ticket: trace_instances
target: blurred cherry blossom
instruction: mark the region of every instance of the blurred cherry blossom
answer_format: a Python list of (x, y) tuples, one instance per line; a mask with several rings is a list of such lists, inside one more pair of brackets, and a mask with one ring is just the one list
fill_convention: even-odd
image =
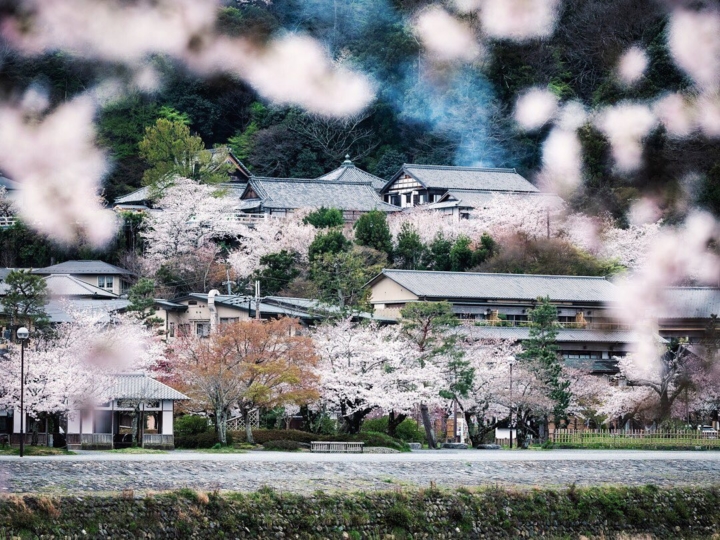
[(464, 60), (469, 61), (475, 59), (480, 53), (480, 48), (472, 28), (466, 23), (454, 17), (440, 7), (432, 7), (421, 12), (414, 23), (414, 29), (429, 56), (433, 59), (444, 61)]

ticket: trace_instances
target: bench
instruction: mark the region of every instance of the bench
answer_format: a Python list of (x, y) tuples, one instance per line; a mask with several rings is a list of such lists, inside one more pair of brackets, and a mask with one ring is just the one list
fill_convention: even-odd
[(311, 452), (332, 453), (363, 453), (364, 442), (311, 442)]

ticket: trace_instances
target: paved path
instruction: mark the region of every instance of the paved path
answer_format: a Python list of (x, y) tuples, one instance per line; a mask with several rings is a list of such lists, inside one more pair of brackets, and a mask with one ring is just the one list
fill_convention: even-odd
[(720, 485), (720, 452), (590, 451), (577, 450), (529, 451), (458, 451), (444, 450), (394, 454), (328, 454), (257, 452), (241, 454), (214, 454), (180, 451), (164, 454), (114, 454), (98, 452), (84, 452), (74, 456), (32, 457), (0, 456), (0, 493), (101, 493), (130, 489), (140, 492), (165, 490), (189, 487), (194, 489), (252, 491), (265, 485), (281, 491), (311, 493), (317, 490), (388, 490), (395, 486), (428, 487), (432, 480), (439, 487), (506, 485), (515, 487), (586, 485), (642, 485), (650, 483), (663, 486), (702, 485)]

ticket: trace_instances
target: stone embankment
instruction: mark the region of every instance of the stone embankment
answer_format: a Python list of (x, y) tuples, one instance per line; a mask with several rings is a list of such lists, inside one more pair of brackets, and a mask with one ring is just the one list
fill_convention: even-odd
[(129, 490), (115, 497), (83, 497), (11, 496), (0, 498), (0, 538), (104, 538), (122, 539), (229, 538), (262, 540), (281, 539), (420, 539), (480, 538), (487, 539), (532, 538), (580, 538), (715, 539), (720, 526), (720, 488), (664, 489), (647, 486), (640, 488), (578, 488), (516, 492), (498, 489), (475, 492), (465, 491), (418, 490), (367, 494), (328, 495), (319, 493), (312, 496), (281, 495), (267, 489), (251, 494), (226, 494), (182, 490), (167, 494), (139, 497)]

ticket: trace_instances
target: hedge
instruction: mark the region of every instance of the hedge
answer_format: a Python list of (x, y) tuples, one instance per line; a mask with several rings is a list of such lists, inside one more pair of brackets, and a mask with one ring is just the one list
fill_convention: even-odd
[[(360, 434), (352, 435), (341, 434), (337, 435), (320, 435), (308, 432), (296, 430), (254, 429), (253, 434), (254, 442), (258, 444), (263, 444), (269, 441), (276, 441), (280, 440), (291, 441), (308, 444), (314, 441), (362, 442), (368, 447), (387, 447), (402, 451), (409, 451), (408, 445), (401, 441), (394, 439), (383, 433), (371, 432), (361, 432)], [(246, 435), (244, 431), (231, 431), (232, 437), (235, 442), (246, 442)]]

